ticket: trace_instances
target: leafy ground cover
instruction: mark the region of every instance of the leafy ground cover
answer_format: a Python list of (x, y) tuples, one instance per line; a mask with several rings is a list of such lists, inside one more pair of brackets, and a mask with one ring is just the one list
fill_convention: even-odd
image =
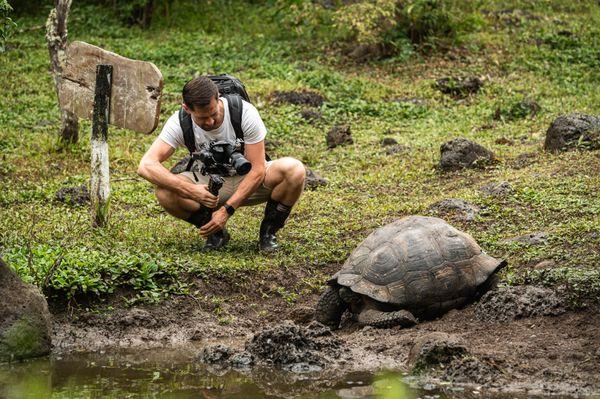
[[(263, 207), (241, 208), (228, 224), (233, 238), (226, 250), (216, 253), (199, 252), (204, 242), (191, 226), (167, 216), (154, 200), (152, 187), (135, 174), (139, 160), (154, 138), (115, 128), (110, 129), (111, 185), (111, 223), (106, 229), (90, 229), (88, 207), (54, 201), (55, 193), (63, 187), (87, 184), (89, 177), (89, 122), (82, 122), (80, 143), (61, 147), (56, 136), (60, 123), (43, 30), (48, 8), (32, 16), (15, 18), (19, 28), (0, 55), (0, 206), (0, 254), (27, 281), (35, 283), (53, 300), (100, 301), (124, 292), (125, 303), (156, 302), (170, 295), (196, 295), (218, 311), (228, 295), (201, 297), (196, 281), (251, 287), (255, 298), (278, 296), (291, 304), (306, 293), (316, 292), (327, 277), (373, 229), (407, 214), (430, 214), (429, 205), (446, 198), (462, 198), (482, 208), (473, 221), (449, 219), (457, 227), (471, 233), (488, 253), (509, 260), (502, 277), (510, 283), (530, 283), (566, 286), (576, 306), (585, 306), (600, 294), (598, 267), (600, 240), (600, 153), (581, 149), (554, 155), (541, 150), (546, 129), (557, 116), (568, 112), (600, 113), (600, 8), (596, 2), (516, 1), (484, 1), (468, 15), (474, 23), (457, 37), (449, 49), (423, 53), (413, 46), (391, 58), (352, 63), (332, 44), (336, 27), (316, 24), (303, 26), (268, 4), (235, 2), (176, 2), (169, 18), (157, 19), (149, 30), (124, 27), (108, 9), (75, 3), (71, 16), (70, 39), (86, 41), (131, 58), (155, 62), (165, 78), (161, 123), (178, 108), (181, 85), (196, 74), (229, 72), (243, 79), (269, 130), (268, 140), (277, 144), (271, 156), (293, 155), (328, 179), (329, 185), (305, 193), (280, 236), (283, 249), (276, 256), (258, 254), (255, 247)], [(495, 152), (500, 162), (486, 169), (444, 173), (437, 171), (440, 144), (458, 136), (474, 140)], [(271, 94), (274, 90), (313, 90), (325, 96), (321, 120), (310, 124), (300, 116), (301, 106), (274, 104)], [(478, 75), (485, 81), (481, 91), (460, 100), (435, 91), (432, 83), (442, 76)], [(350, 125), (355, 144), (328, 149), (324, 137), (331, 126), (343, 123)], [(489, 196), (480, 190), (486, 183), (508, 181), (514, 190), (502, 198)], [(536, 246), (505, 240), (534, 232), (545, 232), (548, 238)], [(405, 149), (389, 156), (379, 142), (385, 137), (393, 137)], [(529, 98), (541, 106), (535, 117), (527, 114), (519, 104)], [(544, 260), (555, 261), (550, 270), (536, 270), (532, 266)], [(228, 15), (229, 26), (213, 15)]]

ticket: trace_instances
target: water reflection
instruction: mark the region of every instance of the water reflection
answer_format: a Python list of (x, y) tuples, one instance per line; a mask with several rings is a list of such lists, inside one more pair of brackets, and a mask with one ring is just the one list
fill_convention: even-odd
[(195, 362), (189, 351), (179, 352), (170, 350), (162, 352), (125, 352), (110, 354), (83, 354), (32, 360), (24, 362), (0, 365), (0, 398), (6, 399), (117, 398), (214, 399), (243, 398), (251, 399), (296, 397), (303, 399), (329, 398), (360, 399), (371, 398), (392, 399), (417, 399), (418, 393), (401, 383), (397, 375), (373, 383), (374, 377), (369, 374), (350, 374), (342, 377), (330, 376), (322, 372), (318, 373), (296, 374), (263, 368), (245, 372), (229, 370), (209, 369)]

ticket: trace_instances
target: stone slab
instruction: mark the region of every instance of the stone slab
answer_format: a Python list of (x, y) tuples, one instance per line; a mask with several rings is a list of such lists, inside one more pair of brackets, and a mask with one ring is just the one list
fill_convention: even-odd
[(113, 64), (112, 89), (110, 112), (110, 124), (143, 133), (151, 133), (158, 125), (160, 113), (160, 107), (163, 85), (163, 77), (159, 69), (151, 62), (132, 60), (87, 43), (77, 41), (71, 43), (68, 48), (59, 91), (59, 100), (61, 108), (75, 113), (78, 117), (88, 119), (92, 118), (96, 72), (96, 65), (101, 64)]

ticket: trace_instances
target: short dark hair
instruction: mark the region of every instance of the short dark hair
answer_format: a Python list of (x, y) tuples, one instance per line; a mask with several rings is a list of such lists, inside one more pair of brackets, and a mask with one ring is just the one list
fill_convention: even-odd
[(219, 95), (218, 87), (216, 85), (211, 79), (206, 76), (199, 76), (189, 81), (184, 85), (182, 93), (184, 104), (193, 111), (197, 107), (201, 108), (209, 105), (212, 98), (218, 99)]

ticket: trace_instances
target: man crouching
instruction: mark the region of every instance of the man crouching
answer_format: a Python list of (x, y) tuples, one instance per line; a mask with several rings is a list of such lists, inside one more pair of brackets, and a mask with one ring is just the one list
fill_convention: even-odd
[[(259, 250), (272, 251), (278, 248), (276, 234), (283, 226), (293, 206), (299, 198), (304, 188), (305, 170), (303, 164), (294, 158), (287, 157), (272, 161), (266, 161), (265, 146), (266, 128), (256, 108), (249, 102), (241, 100), (241, 115), (235, 115), (235, 108), (231, 108), (234, 99), (229, 96), (220, 97), (217, 85), (209, 77), (201, 76), (186, 83), (182, 91), (183, 99), (182, 110), (174, 113), (165, 124), (160, 134), (142, 158), (137, 173), (156, 186), (156, 196), (161, 206), (169, 213), (198, 227), (200, 233), (206, 240), (206, 248), (215, 249), (225, 246), (230, 238), (225, 226), (228, 220), (239, 206), (250, 206), (266, 202), (265, 211), (259, 234)], [(236, 141), (235, 123), (238, 127), (238, 136), (243, 133), (245, 158), (251, 163), (251, 169), (245, 176), (239, 176), (233, 168), (224, 178), (224, 183), (217, 197), (208, 192), (208, 177), (192, 169), (175, 175), (162, 165), (180, 146), (194, 147), (189, 140), (195, 143), (194, 153), (209, 142), (226, 140)], [(215, 209), (209, 222), (202, 220), (202, 206)], [(183, 132), (187, 129), (187, 138)]]

